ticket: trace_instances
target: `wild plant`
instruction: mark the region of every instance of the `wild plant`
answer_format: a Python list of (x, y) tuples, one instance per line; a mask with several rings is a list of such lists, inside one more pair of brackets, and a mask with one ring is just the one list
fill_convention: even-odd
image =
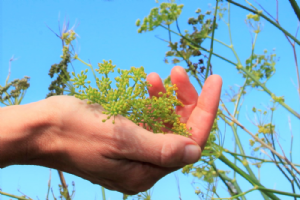
[[(258, 1), (255, 5), (246, 0), (244, 5), (233, 0), (226, 0), (227, 4), (223, 5), (221, 0), (216, 0), (214, 9), (204, 12), (199, 9), (195, 10), (196, 16), (187, 19), (192, 31), (181, 31), (178, 21), (184, 5), (179, 5), (173, 2), (169, 3), (159, 3), (157, 7), (152, 9), (149, 15), (142, 20), (137, 20), (138, 33), (153, 31), (157, 28), (164, 28), (169, 35), (168, 39), (160, 39), (167, 43), (169, 48), (165, 55), (165, 62), (175, 64), (180, 63), (186, 65), (186, 71), (197, 81), (200, 91), (206, 78), (213, 73), (213, 57), (217, 57), (230, 66), (234, 67), (244, 80), (237, 90), (230, 88), (221, 100), (220, 106), (210, 136), (200, 159), (197, 163), (185, 166), (181, 171), (185, 174), (190, 174), (202, 182), (200, 186), (195, 184), (195, 194), (201, 199), (247, 199), (249, 193), (256, 191), (262, 199), (267, 199), (299, 198), (300, 184), (300, 173), (299, 164), (293, 163), (293, 135), (291, 135), (291, 145), (289, 149), (283, 149), (278, 139), (274, 117), (279, 106), (283, 108), (297, 120), (300, 120), (300, 114), (286, 103), (284, 96), (279, 96), (268, 88), (268, 82), (276, 72), (276, 64), (278, 60), (275, 51), (265, 51), (257, 53), (256, 47), (257, 39), (262, 29), (261, 19), (265, 20), (283, 34), (292, 47), (297, 79), (297, 91), (300, 99), (300, 81), (296, 48), (300, 43), (296, 36), (284, 29), (279, 22), (278, 13), (280, 8), (276, 2), (277, 16), (272, 16)], [(72, 29), (58, 36), (63, 42), (63, 52), (61, 63), (52, 65), (49, 74), (52, 78), (57, 73), (57, 78), (49, 88), (50, 92), (48, 96), (64, 94), (63, 92), (81, 99), (88, 99), (88, 103), (97, 103), (103, 106), (108, 119), (113, 118), (117, 115), (122, 115), (155, 133), (169, 131), (185, 136), (189, 136), (188, 128), (177, 120), (179, 116), (175, 114), (174, 107), (182, 104), (176, 97), (176, 85), (170, 85), (170, 77), (164, 81), (168, 92), (157, 98), (147, 98), (147, 87), (151, 87), (145, 80), (146, 75), (143, 68), (137, 68), (133, 67), (129, 70), (116, 69), (117, 75), (114, 79), (110, 78), (116, 74), (112, 61), (104, 61), (98, 64), (98, 68), (94, 69), (92, 65), (80, 59), (78, 55), (73, 51), (72, 41), (76, 38), (76, 33)], [(252, 33), (253, 38), (250, 55), (243, 62), (233, 44), (231, 25), (232, 6), (251, 12), (245, 20)], [(255, 129), (241, 124), (241, 107), (249, 89), (257, 90), (270, 96), (271, 104), (266, 110), (253, 107), (252, 112), (260, 119), (253, 123)], [(22, 81), (17, 81), (0, 88), (1, 100), (6, 105), (20, 103), (29, 85), (26, 78)], [(275, 189), (265, 185), (264, 180), (260, 180), (260, 170), (265, 164), (273, 165), (279, 172), (290, 187), (289, 191)], [(228, 27), (229, 44), (216, 38), (215, 34), (220, 23), (224, 23)], [(225, 124), (231, 129), (231, 133), (234, 139), (234, 147), (228, 147), (224, 145), (224, 137), (221, 124)], [(78, 60), (89, 68), (76, 75), (74, 72), (70, 75), (67, 68), (74, 60)], [(227, 58), (218, 53), (214, 43), (222, 45), (233, 53), (235, 61)], [(61, 198), (69, 199), (73, 196), (68, 192), (61, 174), (62, 182)], [(289, 2), (299, 22), (300, 18), (300, 10), (295, 0), (290, 0)], [(96, 89), (91, 86), (86, 74), (89, 70), (93, 73)], [(151, 199), (151, 195), (148, 191), (134, 197), (140, 199)], [(242, 144), (241, 136), (246, 133), (250, 136), (249, 145)], [(25, 197), (18, 197), (0, 191), (4, 195), (19, 199), (30, 199)], [(229, 197), (219, 196), (225, 186)], [(242, 184), (245, 180), (252, 186), (246, 189)], [(17, 87), (10, 94), (7, 89), (12, 86)], [(250, 156), (246, 150), (248, 146), (254, 154)], [(209, 46), (204, 48), (203, 41), (209, 41)], [(227, 107), (231, 106), (235, 109), (231, 113)], [(181, 39), (174, 41), (173, 35)], [(103, 199), (106, 199), (103, 187)], [(131, 198), (124, 194), (124, 199)], [(95, 76), (97, 71), (100, 77)], [(98, 123), (108, 123), (104, 121)], [(263, 156), (256, 152), (261, 152)]]

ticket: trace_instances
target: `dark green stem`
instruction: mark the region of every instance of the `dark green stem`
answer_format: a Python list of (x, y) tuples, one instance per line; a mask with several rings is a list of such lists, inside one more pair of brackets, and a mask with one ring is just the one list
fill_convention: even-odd
[[(168, 30), (173, 33), (183, 38), (192, 44), (188, 45), (192, 47), (193, 47), (193, 48), (198, 50), (201, 49), (209, 53), (210, 51), (207, 49), (200, 46), (188, 38), (183, 35), (172, 30), (167, 28), (168, 27), (166, 27), (162, 25), (158, 25), (162, 27), (162, 28), (166, 28), (164, 29)], [(218, 54), (212, 52), (212, 54), (221, 59), (233, 65), (235, 65), (237, 64), (233, 62)]]
[[(244, 178), (250, 183), (254, 186), (258, 186), (264, 188), (265, 188), (258, 180), (254, 179), (233, 163), (229, 160), (223, 155), (222, 154), (219, 158), (219, 160), (223, 162), (225, 164), (231, 168)], [(259, 189), (260, 190), (265, 194), (272, 199), (279, 200), (279, 199), (275, 194), (268, 192), (263, 191), (265, 190)]]
[(255, 186), (255, 187), (247, 191), (242, 194), (237, 195), (227, 198), (214, 198), (214, 200), (221, 199), (231, 199), (236, 198), (256, 190), (262, 190), (268, 192), (270, 192), (283, 195), (288, 196), (295, 197), (293, 198), (300, 197), (300, 194), (295, 194), (281, 191), (277, 190), (270, 189), (257, 186)]
[(275, 22), (273, 21), (268, 17), (260, 12), (249, 8), (233, 1), (234, 0), (226, 0), (226, 1), (235, 5), (239, 7), (254, 13), (264, 18), (265, 19), (280, 30), (285, 34), (291, 38), (293, 40), (299, 45), (300, 45), (300, 41), (279, 25)]
[(205, 76), (205, 80), (207, 79), (209, 72), (209, 68), (210, 70), (211, 65), (210, 63), (213, 51), (214, 36), (216, 24), (217, 13), (219, 0), (216, 0), (216, 6), (214, 16), (214, 18), (212, 30), (212, 36), (210, 50), (208, 59), (207, 64), (206, 72)]
[[(234, 134), (235, 140), (236, 143), (238, 147), (241, 154), (244, 155), (245, 155), (245, 153), (242, 145), (240, 141), (239, 137), (237, 133), (237, 127), (236, 127), (233, 125), (231, 125), (232, 130)], [(243, 165), (244, 163), (244, 166), (248, 172), (250, 177), (255, 180), (258, 181), (257, 177), (256, 177), (248, 163), (248, 161), (243, 156), (243, 161), (239, 160)], [(269, 199), (266, 195), (265, 193), (261, 192), (261, 193), (264, 198), (265, 199)], [(230, 124), (225, 118), (221, 117), (227, 124)], [(236, 174), (236, 171), (235, 172)]]
[[(277, 162), (276, 161), (264, 159), (251, 156), (244, 155), (229, 151), (230, 150), (224, 149), (224, 152), (228, 153), (234, 156), (239, 156), (247, 158), (261, 161), (263, 163), (275, 163)], [(300, 167), (300, 165), (298, 164), (294, 164), (294, 163), (292, 164), (298, 167)], [(280, 163), (283, 164), (287, 164), (285, 161), (284, 163)], [(277, 163), (280, 164), (278, 161)]]
[[(212, 165), (211, 165), (220, 178), (227, 187), (231, 194), (232, 195), (241, 194), (242, 192), (242, 191), (235, 179), (231, 179), (227, 176), (226, 175), (226, 174), (219, 173), (217, 168), (214, 162)], [(227, 183), (229, 182), (232, 183), (234, 187), (236, 190), (236, 192), (233, 191), (231, 186)], [(244, 200), (245, 200), (247, 199), (243, 196), (240, 197)]]
[[(245, 153), (241, 143), (239, 137), (237, 133), (236, 127), (233, 125), (231, 125), (232, 130), (234, 134), (236, 144), (238, 145), (240, 153), (243, 155), (245, 155)], [(250, 175), (253, 179), (257, 179), (255, 175), (249, 166), (248, 163), (248, 161), (244, 158), (243, 157), (244, 162), (246, 162), (247, 164), (245, 165), (244, 165), (246, 169)], [(225, 120), (226, 122), (226, 119), (222, 119)], [(227, 123), (229, 123), (228, 121)]]
[(296, 1), (294, 0), (289, 0), (290, 3), (299, 21), (300, 21), (300, 10), (298, 5)]
[[(246, 74), (256, 83), (261, 87), (262, 87), (265, 92), (267, 92), (273, 99), (274, 94), (266, 87), (264, 83), (262, 83), (250, 72), (245, 68), (242, 66), (238, 66), (238, 69), (242, 70), (245, 74)], [(300, 114), (299, 114), (282, 101), (278, 101), (279, 105), (280, 104), (291, 113), (299, 119), (300, 119)]]
[[(264, 91), (266, 91), (272, 98), (272, 92), (264, 85), (266, 84), (261, 83), (254, 75), (245, 68), (243, 66), (239, 66), (240, 71), (241, 70), (247, 75), (256, 83), (261, 87), (262, 87)], [(200, 46), (184, 36), (173, 31), (162, 25), (159, 25), (162, 27), (183, 38), (185, 39), (192, 44), (195, 45), (195, 49), (201, 49), (207, 52), (209, 52), (208, 50)], [(291, 108), (288, 105), (281, 101), (277, 102), (280, 104), (291, 113), (299, 119), (300, 119), (300, 114), (299, 114)], [(217, 54), (213, 53), (212, 54), (226, 61), (227, 62), (236, 66), (238, 66), (239, 65)], [(226, 1), (230, 1), (232, 0), (228, 0)], [(299, 43), (300, 45), (300, 42)]]
[(260, 187), (258, 187), (258, 189), (263, 191), (268, 192), (279, 194), (287, 196), (296, 197), (300, 197), (300, 194), (297, 194), (285, 192), (271, 189)]
[[(285, 165), (287, 164), (283, 162), (283, 160), (276, 155), (272, 152), (271, 152), (273, 157), (276, 162), (275, 163), (278, 168), (291, 184), (293, 192), (295, 193), (295, 189), (294, 185), (295, 183), (294, 181), (296, 176), (295, 175), (292, 168), (290, 169)], [(288, 171), (293, 179), (293, 180), (290, 179), (283, 169), (279, 166), (277, 161), (276, 159), (277, 157), (282, 165), (283, 163), (284, 168)], [(274, 133), (272, 129), (272, 126), (270, 126), (270, 130), (272, 143), (275, 150), (276, 150), (276, 148), (274, 140)], [(271, 119), (270, 123), (272, 124), (273, 119), (273, 115), (274, 111), (271, 108)], [(296, 179), (296, 183), (298, 186), (299, 188), (299, 184), (297, 180)], [(291, 161), (292, 163), (292, 160)]]

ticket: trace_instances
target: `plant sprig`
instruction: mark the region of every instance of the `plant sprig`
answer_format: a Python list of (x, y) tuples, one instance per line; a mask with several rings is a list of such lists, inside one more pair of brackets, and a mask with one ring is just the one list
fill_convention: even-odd
[[(78, 92), (74, 96), (80, 99), (87, 99), (89, 104), (98, 103), (106, 110), (102, 113), (107, 115), (107, 119), (101, 120), (104, 122), (109, 119), (118, 115), (121, 115), (129, 119), (138, 125), (141, 125), (145, 128), (150, 130), (155, 133), (166, 133), (170, 131), (183, 136), (189, 136), (190, 134), (186, 127), (186, 124), (180, 122), (180, 115), (176, 115), (175, 108), (177, 106), (184, 106), (177, 98), (176, 93), (177, 88), (176, 85), (166, 86), (166, 93), (160, 92), (158, 97), (148, 98), (147, 88), (152, 87), (146, 80), (146, 74), (143, 67), (137, 68), (133, 67), (129, 70), (122, 70), (118, 67), (117, 72), (119, 76), (114, 77), (115, 87), (113, 85), (110, 76), (114, 73), (115, 65), (113, 65), (111, 60), (109, 61), (104, 60), (103, 63), (99, 63), (98, 67), (95, 71), (99, 73), (102, 77), (96, 77), (96, 81), (97, 89), (90, 86), (91, 81), (87, 81), (87, 69), (76, 76), (74, 72), (71, 74), (75, 77), (70, 80), (76, 88), (80, 88)], [(113, 118), (113, 123), (116, 123)]]

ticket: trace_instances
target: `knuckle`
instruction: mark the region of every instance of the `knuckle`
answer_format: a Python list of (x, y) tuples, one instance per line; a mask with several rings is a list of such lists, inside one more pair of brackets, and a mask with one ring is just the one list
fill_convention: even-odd
[(179, 156), (175, 153), (177, 153), (175, 147), (172, 143), (168, 143), (164, 144), (161, 150), (160, 155), (160, 164), (163, 166), (168, 166), (172, 165), (174, 161)]

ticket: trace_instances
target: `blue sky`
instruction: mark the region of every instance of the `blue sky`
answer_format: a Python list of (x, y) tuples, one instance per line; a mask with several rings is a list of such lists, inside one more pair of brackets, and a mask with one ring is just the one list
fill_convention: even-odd
[[(48, 92), (48, 87), (51, 82), (48, 72), (51, 65), (60, 61), (61, 49), (61, 41), (46, 27), (48, 26), (58, 33), (59, 20), (61, 26), (64, 19), (70, 20), (70, 25), (77, 25), (75, 30), (79, 36), (77, 50), (81, 59), (89, 61), (95, 66), (104, 59), (111, 60), (121, 69), (144, 66), (146, 73), (157, 72), (163, 79), (169, 75), (173, 65), (164, 63), (164, 54), (168, 49), (167, 44), (155, 37), (167, 39), (168, 35), (166, 31), (158, 28), (154, 32), (138, 34), (135, 21), (149, 14), (151, 8), (157, 6), (154, 0), (122, 0), (104, 1), (97, 0), (79, 1), (41, 0), (16, 1), (2, 0), (0, 4), (0, 84), (4, 85), (8, 70), (9, 59), (13, 56), (18, 59), (12, 63), (10, 80), (29, 76), (31, 86), (27, 92), (22, 104), (43, 100)], [(299, 98), (294, 85), (297, 81), (295, 71), (295, 65), (292, 50), (284, 35), (262, 19), (263, 31), (259, 34), (255, 51), (258, 54), (262, 54), (265, 48), (271, 52), (275, 47), (279, 59), (276, 67), (277, 71), (273, 78), (267, 83), (267, 87), (278, 96), (284, 95), (288, 105), (299, 112), (300, 108)], [(0, 170), (0, 188), (7, 193), (19, 194), (18, 189), (27, 195), (35, 199), (44, 199), (46, 194), (49, 175), (49, 169), (35, 166), (11, 166)], [(231, 16), (232, 34), (233, 42), (242, 62), (250, 56), (251, 50), (251, 35), (249, 29), (245, 23), (245, 17), (249, 12), (232, 7)], [(294, 137), (294, 153), (299, 152), (300, 130), (300, 122), (282, 108), (279, 105), (274, 117), (276, 129), (280, 136), (280, 141), (284, 149), (289, 149), (290, 139), (290, 132), (288, 119), (290, 116)], [(251, 111), (253, 106), (263, 109), (271, 104), (269, 96), (261, 91), (248, 89), (248, 94), (244, 100), (239, 121), (254, 133), (258, 129), (250, 123), (255, 117)], [(212, 63), (214, 73), (222, 76), (224, 84), (223, 83), (222, 98), (227, 99), (224, 95), (230, 86), (242, 85), (243, 80), (234, 67), (213, 56)], [(73, 175), (65, 174), (69, 186), (74, 180), (76, 189), (75, 199), (101, 199), (101, 192), (100, 187)], [(169, 200), (178, 199), (178, 192), (175, 175), (171, 174), (157, 183), (152, 191), (154, 200)], [(204, 11), (212, 8), (216, 1), (210, 0), (197, 1), (193, 0), (185, 1), (177, 1), (185, 5), (183, 12), (179, 19), (180, 28), (192, 31), (186, 24), (188, 18), (195, 15), (194, 11), (199, 7)], [(261, 168), (261, 179), (265, 185), (271, 188), (290, 191), (290, 187), (286, 185), (279, 173), (269, 163)], [(296, 32), (298, 23), (294, 14), (288, 3), (280, 2), (279, 18), (281, 25), (292, 33)], [(192, 177), (183, 176), (180, 172), (176, 172), (179, 178), (179, 182), (182, 199), (189, 200), (198, 199), (191, 185)], [(228, 29), (222, 21), (218, 21), (219, 25), (215, 37), (229, 45)], [(236, 62), (235, 58), (230, 50), (216, 43), (214, 51)], [(226, 135), (225, 146), (230, 149), (233, 145), (233, 137), (228, 126), (221, 129), (223, 135)], [(276, 13), (275, 1), (259, 0), (272, 15)], [(244, 132), (239, 130), (246, 152), (251, 155), (251, 150), (248, 146), (250, 137)], [(58, 197), (58, 176), (56, 171), (52, 169), (52, 185), (54, 192)], [(109, 200), (121, 199), (121, 193), (107, 191), (106, 195)], [(83, 70), (87, 67), (78, 62), (73, 62), (76, 72)], [(219, 190), (224, 198), (229, 195), (220, 183)], [(246, 190), (251, 188), (248, 183), (241, 181), (242, 188)], [(257, 197), (258, 193), (254, 192), (249, 195), (249, 199)], [(294, 162), (300, 163), (300, 156), (294, 156)], [(208, 39), (204, 44), (205, 48), (210, 48)], [(199, 93), (201, 91), (194, 80), (192, 80)], [(232, 110), (233, 106), (227, 102), (228, 109)], [(7, 200), (8, 198), (0, 196), (0, 200)], [(186, 67), (185, 63), (181, 63), (182, 67)]]

